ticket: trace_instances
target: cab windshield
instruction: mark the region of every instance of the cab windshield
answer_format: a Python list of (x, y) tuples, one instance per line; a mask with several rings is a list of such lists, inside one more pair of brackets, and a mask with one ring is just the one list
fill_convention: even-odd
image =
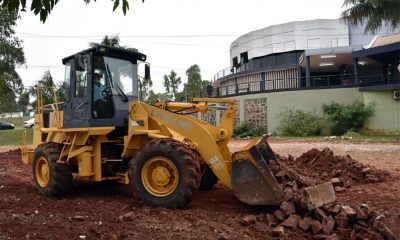
[(137, 65), (129, 61), (105, 56), (98, 59), (98, 66), (101, 68), (97, 70), (101, 75), (105, 77), (105, 85), (110, 85), (113, 95), (121, 95), (137, 97), (138, 93), (137, 81)]

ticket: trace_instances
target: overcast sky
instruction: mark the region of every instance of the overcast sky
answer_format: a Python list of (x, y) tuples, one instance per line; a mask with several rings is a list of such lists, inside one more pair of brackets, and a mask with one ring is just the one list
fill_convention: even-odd
[(87, 48), (90, 42), (99, 42), (104, 35), (120, 35), (121, 44), (135, 48), (147, 55), (147, 61), (151, 63), (152, 77), (154, 85), (153, 90), (157, 92), (164, 92), (162, 77), (173, 69), (186, 82), (185, 70), (195, 63), (200, 66), (203, 79), (209, 80), (220, 70), (229, 66), (229, 49), (231, 42), (238, 37), (251, 31), (269, 26), (293, 21), (317, 19), (330, 19), (339, 18), (342, 8), (343, 0), (194, 0), (147, 0), (142, 4), (141, 0), (130, 0), (130, 9), (125, 17), (120, 8), (112, 13), (112, 2), (107, 0), (92, 1), (89, 5), (85, 5), (84, 0), (60, 0), (44, 24), (39, 21), (39, 17), (30, 12), (22, 12), (16, 30), (18, 37), (22, 40), (26, 58), (26, 66), (22, 66), (17, 70), (26, 86), (30, 86), (40, 79), (44, 72), (48, 69), (57, 81), (63, 81), (64, 70), (61, 59)]

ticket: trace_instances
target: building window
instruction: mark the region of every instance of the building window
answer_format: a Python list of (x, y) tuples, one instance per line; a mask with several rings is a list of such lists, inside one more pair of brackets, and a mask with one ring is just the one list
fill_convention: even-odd
[(248, 62), (248, 53), (246, 52), (244, 52), (240, 54), (241, 62), (242, 64), (243, 62), (243, 64)]
[(235, 56), (232, 60), (233, 65), (235, 68), (238, 64), (238, 58), (236, 57)]

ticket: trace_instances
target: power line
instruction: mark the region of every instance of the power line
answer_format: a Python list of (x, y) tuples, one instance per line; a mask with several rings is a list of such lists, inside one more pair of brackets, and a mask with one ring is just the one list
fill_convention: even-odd
[(64, 66), (62, 65), (23, 65), (21, 66), (15, 67), (19, 69), (30, 68), (64, 68)]
[[(254, 37), (283, 36), (340, 36), (357, 35), (376, 36), (372, 34), (356, 33), (348, 34), (350, 33), (336, 34), (299, 34), (277, 33), (272, 34), (188, 34), (166, 35), (117, 35), (118, 37), (122, 38), (203, 38), (226, 37), (243, 37), (247, 36)], [(45, 34), (22, 32), (16, 32), (19, 34), (30, 35), (24, 37), (35, 37), (68, 38), (103, 38), (105, 35), (61, 35)], [(323, 30), (327, 31), (331, 31), (333, 29), (313, 29), (311, 30), (319, 31)], [(391, 34), (391, 32), (384, 32), (386, 33), (381, 33), (382, 35)]]

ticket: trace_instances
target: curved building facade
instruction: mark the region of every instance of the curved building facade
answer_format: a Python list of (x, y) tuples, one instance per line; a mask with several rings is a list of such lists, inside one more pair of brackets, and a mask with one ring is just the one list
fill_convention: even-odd
[[(218, 72), (214, 77), (215, 87), (220, 87), (222, 95), (230, 95), (239, 93), (244, 90), (259, 91), (264, 91), (282, 89), (288, 89), (327, 85), (331, 86), (355, 83), (352, 53), (354, 51), (361, 50), (363, 46), (367, 45), (377, 36), (388, 34), (388, 30), (384, 28), (375, 34), (364, 34), (364, 26), (351, 26), (338, 19), (315, 19), (317, 20), (298, 21), (275, 25), (247, 33), (232, 42), (230, 49), (230, 60), (231, 66)], [(254, 81), (266, 81), (262, 83), (253, 84)]]
[[(214, 97), (235, 97), (238, 101), (239, 109), (236, 122), (243, 121), (250, 121), (254, 127), (265, 127), (270, 132), (275, 132), (279, 123), (279, 114), (287, 108), (321, 112), (322, 105), (334, 102), (349, 104), (356, 100), (367, 102), (374, 98), (368, 96), (379, 96), (377, 110), (384, 116), (394, 116), (387, 120), (375, 117), (365, 126), (375, 129), (382, 129), (390, 131), (400, 131), (399, 100), (393, 99), (393, 91), (400, 91), (400, 69), (398, 74), (392, 70), (400, 61), (400, 52), (395, 42), (382, 49), (375, 48), (374, 43), (385, 35), (389, 35), (394, 32), (384, 27), (374, 34), (364, 34), (365, 25), (356, 26), (350, 25), (339, 19), (315, 19), (317, 20), (298, 21), (270, 26), (244, 34), (231, 43), (230, 50), (230, 67), (223, 69), (214, 76)], [(375, 89), (364, 89), (363, 85), (380, 85), (377, 94)], [(382, 83), (387, 87), (383, 101), (382, 88)], [(394, 124), (386, 124), (390, 120)], [(375, 74), (372, 79), (370, 74)]]

